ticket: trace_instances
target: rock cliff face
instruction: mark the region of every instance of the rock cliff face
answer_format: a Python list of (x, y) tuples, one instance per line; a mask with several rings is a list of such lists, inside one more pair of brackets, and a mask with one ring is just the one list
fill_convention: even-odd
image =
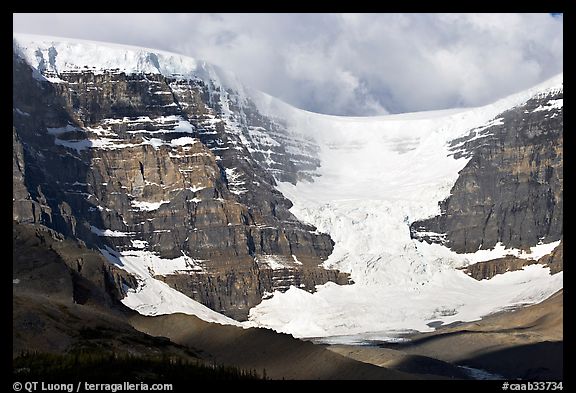
[(492, 249), (498, 242), (509, 248), (527, 249), (541, 242), (546, 243), (559, 240), (562, 234), (563, 194), (563, 90), (558, 90), (532, 98), (524, 104), (501, 114), (486, 127), (472, 130), (468, 136), (451, 142), (455, 159), (462, 156), (470, 157), (470, 161), (460, 173), (457, 182), (452, 188), (450, 197), (440, 203), (441, 215), (412, 223), (410, 227), (412, 237), (423, 241), (441, 243), (460, 253), (468, 253), (483, 249)]
[(563, 239), (559, 245), (555, 248), (551, 254), (544, 256), (537, 261), (545, 266), (549, 266), (551, 274), (555, 274), (563, 270)]
[[(294, 285), (313, 292), (315, 286), (330, 281), (347, 284), (349, 276), (318, 266), (332, 253), (333, 243), (328, 235), (318, 233), (314, 227), (300, 222), (288, 211), (292, 204), (275, 187), (275, 179), (294, 182), (303, 178), (308, 178), (319, 163), (313, 156), (316, 146), (305, 140), (292, 141), (281, 125), (261, 115), (249, 100), (210, 81), (197, 78), (168, 77), (158, 73), (125, 73), (113, 69), (97, 70), (84, 69), (56, 72), (53, 62), (58, 51), (36, 53), (44, 66), (33, 69), (20, 56), (16, 46), (13, 64), (13, 186), (13, 218), (18, 222), (43, 224), (67, 236), (82, 240), (90, 247), (111, 248), (121, 252), (146, 252), (168, 262), (184, 255), (186, 264), (154, 273), (170, 285), (219, 312), (240, 319), (267, 293)], [(291, 143), (299, 143), (299, 153), (289, 152)]]
[(524, 259), (513, 256), (508, 256), (499, 258), (474, 264), (462, 269), (465, 273), (477, 280), (490, 279), (499, 274), (502, 274), (511, 271), (521, 270), (523, 267), (538, 263), (538, 261)]

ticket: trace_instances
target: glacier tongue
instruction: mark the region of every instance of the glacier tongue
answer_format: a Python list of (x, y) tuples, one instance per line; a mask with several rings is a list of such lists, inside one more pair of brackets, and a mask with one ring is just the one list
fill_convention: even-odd
[[(415, 242), (410, 239), (407, 223), (403, 222), (406, 207), (395, 202), (351, 199), (314, 206), (310, 201), (306, 208), (297, 203), (293, 211), (298, 217), (306, 219), (318, 226), (319, 230), (329, 232), (337, 244), (327, 263), (331, 266), (351, 273), (355, 285), (341, 286), (330, 283), (319, 287), (316, 293), (310, 294), (293, 287), (283, 294), (277, 293), (251, 310), (250, 319), (254, 325), (263, 326), (299, 337), (322, 337), (337, 336), (330, 341), (346, 343), (354, 336), (356, 343), (364, 338), (371, 341), (386, 340), (408, 330), (431, 331), (429, 323), (440, 321), (446, 324), (457, 321), (471, 321), (506, 307), (542, 301), (563, 286), (563, 273), (550, 276), (549, 269), (538, 265), (529, 266), (522, 271), (511, 272), (489, 280), (477, 281), (454, 268), (475, 261), (474, 255), (459, 255), (440, 245)], [(282, 184), (280, 188), (290, 198), (294, 198), (295, 186)], [(484, 253), (485, 259), (490, 259), (489, 253)]]
[(316, 293), (310, 294), (293, 287), (285, 293), (277, 293), (250, 311), (250, 324), (267, 327), (299, 337), (330, 337), (347, 343), (351, 336), (388, 339), (400, 331), (414, 330), (425, 331), (433, 330), (429, 324), (476, 320), (487, 314), (518, 305), (540, 302), (563, 287), (563, 274), (549, 275), (549, 268), (538, 265), (529, 266), (520, 271), (506, 273), (490, 280), (476, 281), (457, 269), (468, 264), (500, 257), (505, 253), (521, 254), (519, 250), (503, 250), (498, 248), (473, 254), (457, 254), (438, 244), (421, 243), (410, 238), (409, 222), (439, 214), (438, 202), (449, 196), (451, 188), (468, 159), (450, 157), (447, 146), (449, 141), (467, 134), (470, 130), (489, 124), (499, 113), (522, 104), (535, 95), (561, 88), (562, 74), (541, 85), (484, 107), (459, 110), (397, 115), (374, 118), (344, 118), (314, 114), (294, 109), (263, 95), (257, 101), (262, 111), (270, 115), (287, 118), (293, 131), (315, 136), (321, 152), (319, 175), (314, 182), (280, 183), (278, 189), (295, 204), (291, 210), (299, 219), (317, 226), (319, 231), (329, 233), (335, 242), (335, 249), (324, 265), (351, 273), (355, 285), (341, 286), (331, 283), (318, 287)]
[(458, 321), (473, 321), (489, 313), (518, 305), (541, 302), (562, 287), (563, 273), (549, 276), (548, 269), (538, 265), (531, 265), (520, 271), (510, 272), (485, 282), (479, 282), (455, 270), (446, 270), (435, 275), (434, 279), (422, 286), (391, 285), (385, 286), (360, 284), (341, 286), (330, 283), (320, 287), (316, 293), (311, 294), (293, 287), (283, 294), (277, 293), (253, 309), (250, 315), (252, 325), (263, 326), (304, 338), (340, 336), (335, 342), (350, 342), (350, 335), (358, 338), (369, 337), (370, 341), (380, 340), (387, 341), (401, 332), (416, 330), (424, 332), (433, 330), (428, 323), (440, 321), (446, 324)]

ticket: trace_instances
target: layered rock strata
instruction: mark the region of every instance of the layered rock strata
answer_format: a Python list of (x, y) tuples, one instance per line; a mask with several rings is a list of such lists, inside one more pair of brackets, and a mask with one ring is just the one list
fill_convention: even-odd
[(320, 163), (312, 157), (315, 147), (311, 142), (299, 141), (311, 155), (294, 156), (278, 140), (283, 134), (282, 126), (259, 114), (251, 102), (209, 81), (171, 77), (155, 73), (126, 73), (113, 70), (81, 70), (56, 72), (49, 67), (40, 70), (31, 68), (15, 51), (13, 73), (14, 124), (13, 131), (13, 217), (18, 222), (41, 223), (67, 236), (83, 240), (89, 247), (114, 249), (120, 252), (143, 252), (168, 262), (184, 256), (187, 263), (172, 269), (161, 269), (152, 273), (189, 296), (225, 314), (241, 319), (268, 293), (294, 285), (312, 292), (317, 285), (330, 281), (346, 284), (349, 276), (320, 266), (333, 250), (333, 241), (310, 225), (298, 221), (288, 210), (293, 204), (275, 189), (276, 179), (293, 182), (306, 177)]
[(506, 247), (526, 250), (535, 245), (560, 240), (563, 229), (563, 92), (561, 89), (536, 96), (525, 103), (501, 114), (486, 126), (473, 130), (465, 137), (453, 141), (451, 145), (454, 158), (469, 157), (469, 161), (461, 172), (448, 198), (440, 203), (441, 215), (412, 223), (410, 229), (411, 237), (431, 243), (441, 243), (459, 253), (469, 253), (492, 248), (499, 243)]

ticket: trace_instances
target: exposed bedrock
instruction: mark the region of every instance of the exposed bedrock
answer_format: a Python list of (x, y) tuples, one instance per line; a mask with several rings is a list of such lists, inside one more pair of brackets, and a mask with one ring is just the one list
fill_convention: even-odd
[[(269, 292), (288, 289), (290, 285), (313, 291), (317, 285), (332, 281), (342, 284), (348, 283), (348, 275), (321, 267), (331, 253), (334, 243), (327, 234), (318, 233), (315, 227), (298, 221), (288, 210), (293, 204), (275, 189), (276, 178), (287, 182), (311, 177), (310, 172), (318, 166), (314, 146), (310, 141), (299, 140), (304, 156), (298, 158), (276, 140), (291, 139), (282, 125), (259, 114), (252, 103), (241, 100), (232, 92), (199, 79), (185, 80), (154, 74), (126, 74), (111, 70), (96, 73), (88, 69), (45, 76), (58, 79), (52, 83), (44, 80), (15, 54), (13, 74), (13, 187), (13, 217), (17, 222), (43, 224), (94, 249), (108, 247), (123, 252), (133, 250), (148, 251), (164, 259), (188, 256), (201, 269), (164, 275), (164, 281), (217, 311), (241, 318)], [(224, 116), (222, 96), (233, 111)]]
[(507, 248), (527, 249), (541, 242), (548, 243), (561, 239), (563, 228), (563, 107), (555, 104), (563, 99), (562, 90), (534, 97), (524, 104), (500, 114), (490, 127), (472, 130), (468, 136), (452, 141), (452, 148), (455, 159), (464, 156), (470, 158), (451, 190), (450, 196), (440, 203), (441, 215), (415, 222), (410, 225), (411, 236), (422, 241), (441, 243), (459, 253), (468, 253), (483, 249), (491, 249), (499, 242)]

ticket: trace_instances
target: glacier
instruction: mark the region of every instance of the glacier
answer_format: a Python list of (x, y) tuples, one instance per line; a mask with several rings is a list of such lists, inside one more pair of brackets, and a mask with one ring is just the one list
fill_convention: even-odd
[(498, 114), (524, 103), (530, 98), (562, 89), (562, 74), (541, 84), (483, 107), (393, 115), (369, 118), (355, 118), (321, 115), (295, 109), (261, 94), (258, 103), (262, 112), (287, 119), (292, 131), (312, 135), (320, 147), (320, 174), (314, 182), (280, 183), (278, 189), (294, 203), (291, 211), (300, 219), (331, 235), (337, 245), (325, 265), (349, 273), (356, 284), (345, 286), (327, 283), (311, 294), (294, 287), (283, 293), (277, 292), (250, 311), (250, 323), (303, 338), (315, 338), (325, 342), (357, 343), (362, 341), (395, 340), (400, 333), (410, 331), (432, 331), (436, 325), (477, 320), (489, 314), (513, 307), (541, 302), (563, 287), (563, 272), (551, 276), (547, 267), (533, 265), (486, 280), (477, 281), (456, 268), (510, 254), (534, 260), (552, 251), (559, 243), (535, 244), (529, 253), (501, 246), (468, 254), (458, 254), (441, 245), (422, 243), (410, 238), (409, 223), (441, 213), (438, 202), (449, 196), (451, 188), (468, 159), (451, 157), (448, 144), (453, 140), (496, 123)]

